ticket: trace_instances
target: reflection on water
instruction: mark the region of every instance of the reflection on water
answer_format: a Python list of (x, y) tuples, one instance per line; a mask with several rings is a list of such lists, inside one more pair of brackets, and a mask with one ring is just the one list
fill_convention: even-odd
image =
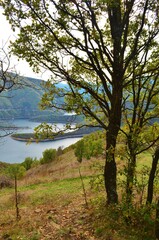
[[(78, 141), (80, 138), (71, 138), (60, 140), (49, 142), (45, 142), (26, 144), (26, 142), (22, 142), (14, 140), (9, 136), (6, 137), (1, 139), (0, 144), (0, 161), (4, 162), (13, 163), (18, 163), (23, 162), (26, 157), (37, 157), (38, 159), (42, 156), (42, 152), (46, 149), (51, 148), (57, 149), (59, 147), (66, 147)], [(14, 134), (16, 132), (33, 132), (33, 129), (40, 123), (31, 122), (27, 120), (15, 120), (11, 122), (13, 123), (12, 124), (18, 127), (25, 128), (27, 129), (24, 129), (14, 130)], [(57, 124), (58, 127), (61, 128), (63, 127), (63, 124)]]

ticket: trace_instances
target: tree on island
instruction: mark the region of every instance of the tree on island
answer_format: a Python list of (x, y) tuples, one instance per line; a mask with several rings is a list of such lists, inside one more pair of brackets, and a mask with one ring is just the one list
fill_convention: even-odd
[[(142, 71), (138, 71), (137, 77), (143, 78), (158, 69), (158, 45), (157, 38), (159, 30), (159, 26), (158, 13), (159, 5), (157, 0), (143, 0), (139, 1), (131, 0), (122, 1), (118, 0), (86, 0), (80, 1), (76, 0), (38, 1), (2, 0), (0, 5), (4, 7), (5, 14), (11, 25), (13, 30), (17, 28), (20, 30), (16, 41), (12, 43), (12, 52), (20, 58), (27, 60), (35, 72), (39, 72), (41, 67), (50, 72), (51, 74), (50, 80), (46, 83), (46, 92), (42, 99), (42, 108), (50, 108), (62, 109), (68, 112), (73, 111), (77, 114), (84, 114), (87, 120), (86, 125), (99, 126), (105, 130), (106, 138), (106, 159), (104, 175), (108, 204), (118, 202), (116, 174), (117, 173), (115, 155), (118, 134), (121, 128), (122, 116), (123, 107), (127, 99), (123, 97), (126, 90), (132, 87), (134, 74), (133, 62), (137, 60), (138, 64), (142, 66)], [(68, 86), (61, 88), (56, 88), (56, 84), (63, 81), (67, 82)], [(55, 100), (57, 96), (65, 99), (65, 103), (57, 104)], [(141, 57), (146, 49), (146, 62), (142, 64), (145, 58)]]

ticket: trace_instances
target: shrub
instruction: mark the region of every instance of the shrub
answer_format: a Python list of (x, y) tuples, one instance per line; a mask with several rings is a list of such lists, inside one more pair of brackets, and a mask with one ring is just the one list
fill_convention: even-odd
[(31, 168), (36, 167), (40, 164), (40, 160), (39, 160), (36, 158), (34, 158), (32, 164), (31, 163)]
[(13, 184), (10, 178), (6, 176), (2, 175), (1, 177), (0, 175), (0, 189), (7, 187), (12, 187), (13, 185)]
[(41, 158), (40, 163), (43, 164), (51, 162), (55, 160), (57, 156), (57, 153), (56, 149), (46, 149), (43, 153), (43, 157)]
[(25, 167), (26, 170), (28, 170), (32, 167), (33, 161), (34, 160), (30, 157), (27, 157), (27, 159), (26, 157), (24, 161), (21, 165)]
[(61, 147), (58, 147), (57, 152), (57, 156), (59, 156), (63, 154), (63, 147), (59, 146)]
[(75, 157), (76, 156), (78, 161), (81, 162), (82, 162), (82, 160), (84, 153), (84, 143), (83, 139), (79, 141), (76, 143), (75, 153)]
[(83, 158), (90, 159), (92, 157), (97, 157), (97, 156), (102, 154), (103, 152), (103, 140), (102, 136), (100, 132), (99, 133), (97, 132), (98, 133), (93, 133), (85, 137), (81, 140), (76, 143), (75, 146), (75, 156), (76, 156), (78, 161), (81, 162)]

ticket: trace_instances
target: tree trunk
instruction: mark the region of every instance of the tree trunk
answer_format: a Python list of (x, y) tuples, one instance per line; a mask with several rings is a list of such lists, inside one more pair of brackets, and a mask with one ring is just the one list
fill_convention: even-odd
[(137, 156), (133, 155), (132, 156), (131, 155), (128, 163), (127, 176), (126, 191), (126, 201), (129, 205), (132, 201), (133, 185), (135, 172), (136, 164), (136, 157)]
[(123, 70), (123, 54), (121, 45), (122, 37), (122, 26), (121, 9), (120, 0), (110, 2), (107, 6), (108, 8), (108, 13), (111, 31), (111, 36), (113, 40), (113, 47), (112, 51), (113, 55), (113, 60), (112, 69), (113, 67), (112, 76), (112, 95), (110, 101), (111, 101), (110, 110), (108, 118), (109, 121), (108, 128), (106, 135), (106, 160), (104, 176), (105, 178), (105, 186), (107, 194), (107, 204), (114, 204), (118, 203), (117, 186), (117, 181), (116, 177), (117, 175), (117, 171), (115, 157), (115, 153), (118, 133), (120, 129), (121, 122), (122, 102), (123, 80), (124, 71)]
[(18, 203), (18, 197), (17, 184), (17, 178), (15, 175), (15, 203), (16, 213), (16, 217), (17, 221), (20, 220), (19, 208)]
[(113, 81), (114, 83), (112, 91), (112, 95), (111, 108), (108, 119), (109, 119), (108, 130), (107, 128), (106, 137), (106, 161), (104, 175), (105, 185), (107, 196), (107, 203), (110, 204), (114, 204), (118, 203), (117, 184), (117, 170), (115, 158), (115, 153), (117, 141), (118, 133), (120, 129), (121, 122), (122, 102), (122, 74), (121, 69), (116, 63), (115, 68), (116, 66), (116, 71), (113, 77)]
[(116, 143), (118, 132), (119, 130), (113, 126), (116, 126), (110, 123), (108, 127), (108, 130), (106, 134), (106, 161), (104, 175), (106, 192), (107, 194), (107, 203), (110, 204), (114, 204), (118, 203), (117, 186), (117, 178), (116, 180), (117, 171), (115, 159), (115, 153)]
[(156, 171), (159, 158), (159, 147), (157, 147), (154, 154), (152, 164), (151, 170), (149, 176), (148, 186), (147, 199), (146, 204), (150, 204), (152, 203), (153, 195), (153, 187), (155, 175)]
[(105, 186), (107, 194), (107, 203), (110, 204), (114, 204), (118, 203), (117, 187), (116, 184), (116, 163), (114, 159), (114, 154), (109, 155), (109, 157), (107, 157), (107, 159), (110, 158), (113, 159), (109, 161), (107, 160), (105, 166), (105, 171), (104, 175), (105, 179)]
[(155, 227), (155, 235), (157, 240), (159, 240), (159, 200), (158, 200), (156, 208), (156, 214)]

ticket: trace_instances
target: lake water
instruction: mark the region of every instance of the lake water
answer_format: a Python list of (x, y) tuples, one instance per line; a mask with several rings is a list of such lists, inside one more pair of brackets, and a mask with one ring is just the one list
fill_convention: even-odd
[[(10, 163), (19, 163), (24, 161), (26, 157), (33, 157), (31, 158), (37, 157), (38, 160), (42, 155), (42, 152), (46, 149), (52, 148), (57, 149), (58, 147), (62, 147), (64, 148), (78, 141), (81, 138), (71, 138), (47, 142), (32, 143), (28, 145), (26, 142), (22, 142), (14, 140), (9, 136), (6, 137), (1, 139), (0, 144), (0, 161)], [(14, 130), (14, 133), (19, 132), (33, 132), (33, 129), (40, 123), (31, 122), (27, 120), (14, 120), (10, 123), (18, 127), (27, 127), (27, 129)], [(61, 128), (63, 127), (63, 124), (57, 124), (58, 127)]]

